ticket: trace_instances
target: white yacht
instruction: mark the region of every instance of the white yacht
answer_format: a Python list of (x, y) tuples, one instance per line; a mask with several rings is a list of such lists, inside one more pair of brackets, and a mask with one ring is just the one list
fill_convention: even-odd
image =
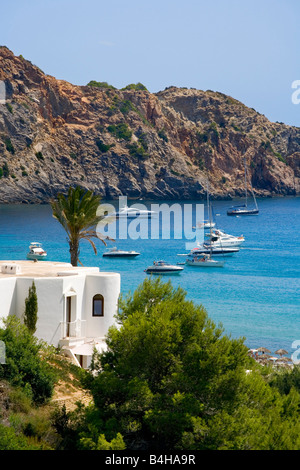
[(237, 237), (226, 233), (221, 231), (222, 230), (214, 230), (210, 233), (205, 236), (210, 237), (210, 240), (213, 247), (238, 247), (242, 245), (244, 243), (245, 239), (243, 235)]
[(118, 258), (122, 257), (123, 258), (134, 258), (140, 255), (140, 253), (135, 251), (129, 251), (117, 249), (118, 248), (114, 247), (107, 250), (107, 251), (103, 253), (102, 257)]
[(143, 271), (149, 274), (177, 274), (181, 272), (184, 268), (181, 267), (177, 265), (172, 265), (163, 261), (154, 261), (153, 265), (148, 267)]
[(47, 253), (43, 248), (40, 242), (32, 242), (29, 247), (29, 251), (27, 255), (27, 259), (32, 260), (45, 260), (47, 256)]

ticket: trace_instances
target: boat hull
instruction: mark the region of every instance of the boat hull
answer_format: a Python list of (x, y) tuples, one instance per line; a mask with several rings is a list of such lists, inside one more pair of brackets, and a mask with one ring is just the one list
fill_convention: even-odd
[(233, 210), (228, 210), (227, 213), (228, 216), (232, 216), (247, 215), (257, 215), (259, 214), (259, 210), (258, 209), (248, 210), (237, 210), (231, 209)]
[(239, 248), (236, 247), (232, 248), (215, 248), (213, 247), (211, 251), (210, 248), (204, 249), (198, 249), (194, 251), (189, 255), (192, 256), (205, 254), (210, 255), (210, 254), (214, 255), (231, 256), (234, 254), (239, 252)]
[(160, 269), (148, 268), (144, 271), (148, 274), (159, 274), (157, 275), (164, 274), (179, 274), (183, 269), (184, 268), (170, 269), (166, 269), (168, 268)]
[(209, 268), (222, 267), (224, 266), (224, 262), (212, 260), (199, 261), (195, 260), (187, 260), (186, 263), (191, 266), (205, 268)]
[(105, 253), (101, 256), (105, 257), (110, 258), (134, 258), (140, 255), (140, 253)]
[(47, 256), (48, 255), (41, 255), (31, 254), (27, 254), (27, 259), (30, 260), (46, 260)]

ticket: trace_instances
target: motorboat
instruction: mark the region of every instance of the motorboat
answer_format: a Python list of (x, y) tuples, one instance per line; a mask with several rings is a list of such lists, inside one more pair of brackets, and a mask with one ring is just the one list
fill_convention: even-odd
[(32, 260), (42, 260), (46, 259), (47, 255), (47, 253), (43, 248), (41, 243), (37, 242), (32, 242), (29, 247), (29, 251), (27, 255), (27, 259)]
[(216, 229), (211, 232), (211, 234), (207, 234), (210, 238), (210, 243), (211, 243), (213, 247), (238, 247), (240, 246), (244, 243), (245, 239), (243, 235), (237, 237)]
[(234, 206), (227, 211), (227, 215), (230, 216), (252, 215), (258, 215), (259, 211), (255, 196), (253, 190), (252, 185), (250, 180), (250, 187), (255, 206), (255, 208), (249, 209), (248, 207), (248, 203), (247, 182), (247, 178), (248, 180), (247, 173), (246, 159), (244, 156), (244, 161), (245, 189), (245, 204), (236, 206)]
[(157, 212), (150, 210), (144, 209), (140, 209), (133, 206), (132, 207), (124, 206), (118, 211), (107, 214), (105, 217), (113, 217), (118, 219), (121, 218), (133, 219), (138, 217), (143, 218), (147, 218), (155, 216)]
[(147, 267), (144, 271), (148, 274), (179, 274), (184, 268), (180, 266), (176, 265), (172, 265), (163, 261), (154, 261), (152, 266)]
[(117, 258), (134, 258), (140, 255), (140, 253), (135, 251), (129, 251), (117, 249), (116, 247), (112, 247), (114, 248), (110, 248), (108, 251), (104, 252), (102, 256), (104, 257)]
[(186, 260), (186, 264), (197, 267), (223, 267), (224, 265), (224, 261), (221, 261), (212, 259), (210, 255), (206, 254), (202, 255), (196, 255), (191, 258)]

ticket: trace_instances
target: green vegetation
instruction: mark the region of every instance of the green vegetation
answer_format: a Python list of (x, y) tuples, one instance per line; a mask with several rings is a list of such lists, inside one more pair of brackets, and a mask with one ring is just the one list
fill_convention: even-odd
[(149, 157), (149, 155), (145, 150), (142, 145), (137, 144), (139, 143), (134, 142), (133, 144), (128, 144), (127, 147), (129, 150), (130, 155), (135, 157), (139, 159), (144, 159), (148, 157)]
[(97, 210), (100, 203), (100, 196), (96, 195), (91, 191), (86, 191), (82, 188), (78, 186), (74, 188), (70, 187), (67, 195), (59, 193), (56, 200), (51, 200), (51, 206), (54, 218), (58, 220), (65, 230), (68, 236), (70, 257), (72, 266), (77, 266), (79, 261), (79, 247), (80, 241), (84, 239), (89, 242), (92, 246), (95, 254), (97, 254), (97, 249), (93, 239), (100, 239), (106, 245), (105, 240), (100, 238), (100, 234), (96, 230), (97, 225), (101, 218), (97, 214)]
[(6, 103), (6, 107), (11, 114), (13, 114), (13, 108), (11, 104), (7, 102)]
[(86, 375), (85, 382), (94, 397), (94, 405), (85, 409), (79, 408), (75, 417), (70, 414), (65, 417), (63, 434), (75, 438), (77, 449), (84, 448), (94, 449), (106, 442), (111, 443), (116, 439), (122, 449), (124, 442), (127, 449), (142, 449), (150, 451), (199, 450), (293, 450), (300, 449), (300, 425), (298, 416), (300, 401), (300, 370), (275, 372), (270, 368), (262, 369), (248, 354), (242, 339), (231, 339), (208, 318), (205, 309), (187, 300), (183, 289), (173, 289), (171, 283), (164, 284), (159, 280), (146, 279), (133, 295), (121, 299), (118, 319), (119, 327), (112, 327), (107, 335), (108, 351), (94, 356), (92, 367), (93, 373)]
[(269, 151), (280, 161), (286, 164), (287, 164), (287, 162), (283, 156), (282, 158), (282, 156), (279, 152), (275, 152), (272, 146), (270, 141), (265, 141), (267, 142), (262, 141), (260, 145), (263, 148), (267, 151)]
[(148, 149), (148, 145), (146, 139), (146, 134), (141, 132), (138, 135), (138, 142), (135, 142), (131, 144), (128, 144), (127, 147), (129, 150), (130, 155), (131, 155), (139, 159), (145, 159), (149, 157), (149, 155), (147, 151)]
[(135, 111), (136, 109), (132, 102), (128, 100), (123, 100), (125, 101), (121, 101), (119, 107), (120, 111), (125, 115), (127, 115), (130, 110)]
[(44, 158), (42, 152), (38, 151), (40, 152), (36, 152), (35, 155), (38, 160), (44, 160)]
[(136, 91), (140, 90), (144, 90), (148, 91), (147, 88), (141, 83), (139, 82), (135, 84), (129, 84), (120, 90), (136, 90)]
[(3, 162), (5, 163), (0, 168), (0, 178), (5, 177), (7, 178), (9, 176), (10, 172), (8, 167), (7, 162)]
[(89, 86), (99, 88), (106, 88), (115, 90), (116, 89), (115, 87), (111, 85), (106, 82), (100, 82), (93, 80), (92, 80), (86, 85)]
[(35, 283), (33, 282), (31, 288), (30, 286), (28, 296), (25, 300), (25, 306), (24, 323), (27, 327), (30, 333), (34, 334), (36, 330), (36, 326), (38, 309), (38, 303)]
[(109, 151), (112, 146), (113, 145), (104, 144), (101, 139), (97, 138), (99, 139), (96, 139), (96, 144), (99, 150), (104, 153), (108, 151)]
[(14, 386), (22, 389), (26, 396), (36, 404), (41, 404), (46, 402), (52, 395), (54, 383), (54, 377), (50, 367), (40, 356), (43, 346), (29, 331), (27, 327), (14, 317), (10, 315), (4, 323), (6, 328), (0, 330), (0, 339), (5, 345), (6, 359), (5, 364), (0, 364), (0, 379), (6, 380)]
[[(270, 366), (262, 366), (249, 356), (243, 339), (233, 339), (227, 336), (222, 328), (210, 320), (204, 308), (189, 301), (181, 288), (173, 288), (171, 282), (163, 283), (160, 278), (146, 278), (134, 293), (120, 299), (117, 325), (110, 328), (107, 338), (108, 348), (106, 352), (94, 354), (90, 372), (69, 364), (50, 348), (38, 342), (26, 326), (14, 317), (9, 317), (0, 331), (0, 340), (6, 344), (6, 364), (0, 364), (1, 401), (4, 389), (10, 405), (9, 414), (0, 417), (0, 450), (49, 450), (144, 450), (154, 452), (164, 452), (206, 450), (300, 450), (300, 367), (295, 364), (293, 369), (274, 369)], [(63, 381), (69, 384), (71, 374), (74, 387), (80, 387), (80, 382), (92, 395), (93, 401), (88, 407), (79, 402), (75, 411), (67, 411), (65, 406), (52, 408), (48, 402), (52, 395), (54, 384)]]
[(130, 141), (132, 136), (132, 132), (128, 125), (125, 123), (120, 123), (116, 125), (109, 125), (107, 128), (108, 131), (117, 138), (127, 140), (125, 141)]
[(16, 153), (15, 152), (15, 150), (10, 138), (5, 136), (2, 137), (2, 138), (6, 148), (6, 150), (12, 154)]

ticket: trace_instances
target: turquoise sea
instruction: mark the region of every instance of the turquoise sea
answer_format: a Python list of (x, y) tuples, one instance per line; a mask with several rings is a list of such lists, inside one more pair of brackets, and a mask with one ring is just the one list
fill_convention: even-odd
[[(209, 315), (217, 324), (222, 323), (226, 334), (236, 337), (245, 337), (245, 344), (251, 348), (265, 346), (273, 352), (280, 347), (293, 352), (292, 343), (300, 338), (300, 198), (297, 197), (258, 199), (260, 212), (258, 216), (230, 217), (226, 215), (226, 210), (234, 203), (227, 201), (213, 202), (213, 206), (217, 227), (230, 234), (237, 235), (243, 234), (246, 240), (239, 253), (227, 258), (224, 268), (206, 269), (186, 266), (180, 275), (170, 277), (174, 286), (180, 285), (187, 293), (187, 297), (197, 303), (201, 303), (206, 309)], [(48, 253), (48, 260), (69, 262), (68, 246), (64, 230), (52, 216), (51, 208), (47, 205), (0, 205), (0, 259), (25, 259), (31, 241), (40, 241)], [(184, 239), (174, 239), (174, 230), (171, 226), (171, 240), (159, 239), (120, 240), (108, 245), (126, 249), (135, 249), (142, 254), (136, 259), (109, 259), (101, 257), (106, 248), (99, 241), (97, 257), (87, 242), (82, 242), (80, 260), (84, 265), (99, 266), (102, 271), (115, 271), (121, 273), (121, 289), (124, 294), (135, 289), (145, 277), (144, 269), (156, 260), (161, 259), (174, 264), (185, 259), (176, 255), (186, 252)], [(151, 201), (137, 201), (144, 204), (151, 210)], [(178, 201), (163, 201), (170, 204), (188, 202)], [(193, 208), (200, 201), (189, 201)]]

